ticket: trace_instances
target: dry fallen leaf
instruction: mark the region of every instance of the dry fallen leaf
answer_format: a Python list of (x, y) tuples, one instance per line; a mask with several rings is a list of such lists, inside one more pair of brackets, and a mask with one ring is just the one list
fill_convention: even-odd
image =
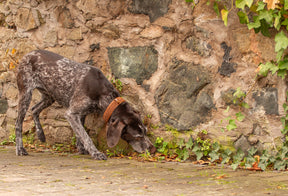
[(277, 4), (279, 3), (279, 0), (263, 0), (263, 2), (267, 4), (267, 6), (268, 10), (273, 9), (275, 9)]

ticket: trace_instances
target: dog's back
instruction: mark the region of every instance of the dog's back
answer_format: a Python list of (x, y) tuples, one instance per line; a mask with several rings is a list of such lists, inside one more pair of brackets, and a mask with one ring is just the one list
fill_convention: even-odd
[(36, 88), (42, 92), (50, 96), (60, 104), (69, 107), (69, 102), (75, 91), (75, 88), (91, 68), (90, 66), (84, 64), (78, 63), (57, 54), (47, 51), (41, 50), (37, 50), (25, 55), (20, 64), (19, 64), (17, 81), (18, 79), (18, 87), (26, 86), (33, 89)]

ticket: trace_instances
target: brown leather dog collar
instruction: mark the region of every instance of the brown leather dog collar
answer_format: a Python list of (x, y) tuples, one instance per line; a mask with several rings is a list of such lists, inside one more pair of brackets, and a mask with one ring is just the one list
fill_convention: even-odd
[(113, 112), (121, 103), (125, 102), (125, 101), (122, 97), (118, 97), (114, 99), (109, 105), (106, 109), (103, 115), (103, 120), (104, 118), (105, 123), (107, 123), (111, 116)]

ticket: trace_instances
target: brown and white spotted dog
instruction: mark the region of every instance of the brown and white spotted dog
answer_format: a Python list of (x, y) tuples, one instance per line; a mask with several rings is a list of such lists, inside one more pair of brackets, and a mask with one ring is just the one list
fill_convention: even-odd
[[(115, 146), (121, 138), (125, 140), (138, 152), (142, 152), (149, 150), (152, 154), (156, 150), (146, 135), (147, 131), (139, 116), (127, 102), (121, 98), (119, 93), (107, 79), (100, 70), (94, 67), (72, 61), (57, 54), (43, 50), (38, 50), (25, 55), (19, 65), (18, 69), (17, 82), (19, 93), (18, 116), (16, 122), (16, 155), (29, 155), (23, 146), (22, 135), (22, 125), (31, 100), (33, 89), (37, 89), (42, 95), (41, 101), (32, 107), (33, 118), (35, 123), (37, 135), (40, 141), (45, 142), (45, 136), (39, 120), (39, 115), (41, 111), (49, 106), (56, 101), (61, 105), (67, 108), (65, 116), (75, 133), (77, 138), (77, 147), (80, 153), (89, 153), (94, 159), (103, 160), (107, 159), (106, 155), (97, 149), (83, 127), (86, 115), (95, 112), (103, 114), (105, 112), (104, 120), (107, 121), (107, 142), (109, 147)], [(118, 102), (119, 98), (122, 102)]]

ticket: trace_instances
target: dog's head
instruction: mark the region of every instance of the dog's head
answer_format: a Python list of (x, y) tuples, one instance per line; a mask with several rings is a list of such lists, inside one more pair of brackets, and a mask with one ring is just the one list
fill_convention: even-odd
[(128, 103), (124, 102), (115, 109), (110, 118), (107, 125), (107, 143), (109, 147), (114, 147), (118, 142), (120, 138), (121, 138), (128, 142), (132, 147), (136, 151), (140, 153), (145, 152), (147, 149), (151, 153), (155, 153), (156, 149), (151, 142), (147, 136), (147, 130), (141, 121), (140, 115), (131, 108)]

